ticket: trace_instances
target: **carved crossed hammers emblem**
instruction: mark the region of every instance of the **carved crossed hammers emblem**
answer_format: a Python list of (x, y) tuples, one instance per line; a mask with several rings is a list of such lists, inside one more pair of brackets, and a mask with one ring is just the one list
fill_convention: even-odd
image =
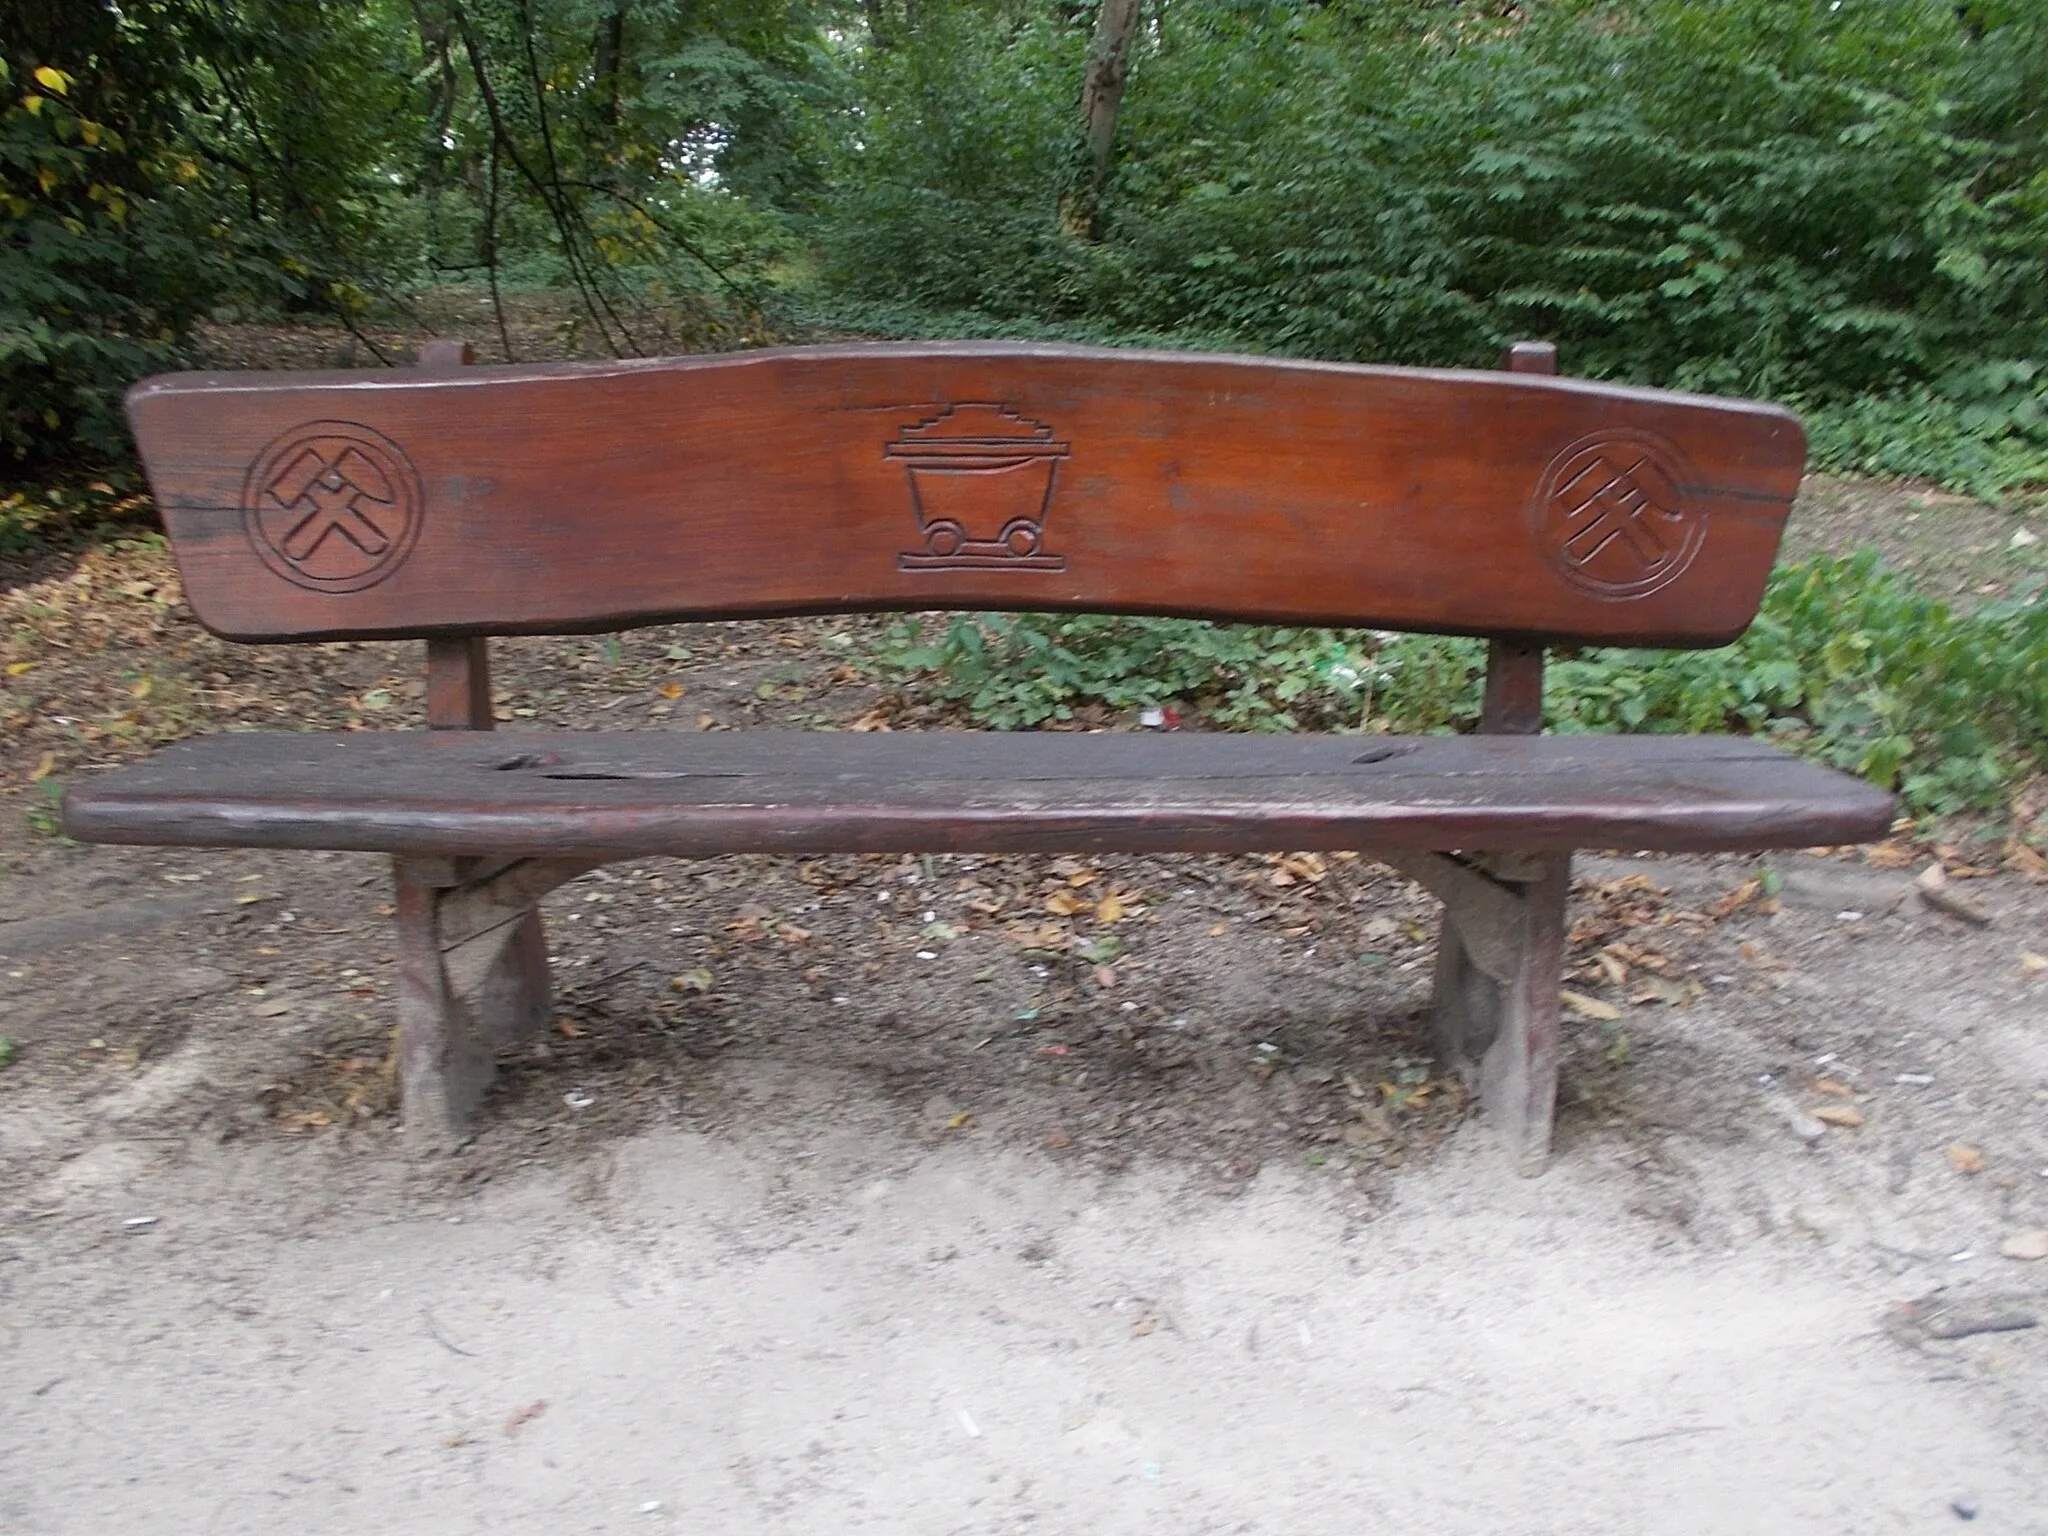
[(278, 540), (279, 551), (296, 564), (309, 560), (331, 534), (344, 538), (371, 559), (381, 556), (390, 548), (391, 536), (366, 510), (365, 503), (387, 510), (396, 510), (397, 494), (384, 472), (368, 455), (351, 443), (331, 463), (309, 445), (271, 479), (266, 491), (286, 510), (305, 512)]

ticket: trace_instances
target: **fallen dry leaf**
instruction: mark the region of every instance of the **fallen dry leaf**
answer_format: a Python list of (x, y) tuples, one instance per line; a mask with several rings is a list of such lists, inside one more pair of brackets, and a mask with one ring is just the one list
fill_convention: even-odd
[(1063, 889), (1054, 891), (1044, 902), (1046, 910), (1058, 916), (1071, 916), (1088, 909), (1093, 905), (1069, 890)]
[(1865, 855), (1865, 862), (1872, 867), (1890, 869), (1906, 867), (1917, 861), (1917, 854), (1915, 850), (1895, 840), (1890, 840), (1871, 847)]
[(708, 969), (696, 968), (671, 977), (670, 984), (672, 990), (681, 993), (708, 993), (713, 985), (712, 973)]
[(1656, 1002), (1675, 1008), (1688, 1007), (1702, 992), (1697, 982), (1671, 980), (1653, 974), (1640, 979), (1637, 990), (1630, 995), (1629, 1000), (1634, 1003)]
[(2004, 850), (2006, 867), (2016, 872), (2036, 879), (2048, 877), (2048, 857), (2016, 835), (2008, 839)]
[(1762, 889), (1761, 880), (1751, 878), (1710, 905), (1708, 909), (1711, 916), (1718, 919), (1728, 917), (1758, 896)]
[(508, 1417), (504, 1427), (505, 1434), (509, 1437), (515, 1436), (523, 1426), (539, 1416), (546, 1410), (547, 1404), (545, 1400), (537, 1400), (525, 1407), (517, 1410)]
[(1131, 1337), (1136, 1338), (1148, 1336), (1157, 1329), (1157, 1319), (1151, 1312), (1144, 1312), (1133, 1320), (1130, 1327)]
[(1560, 989), (1560, 1001), (1566, 1009), (1584, 1018), (1603, 1022), (1619, 1020), (1622, 1016), (1621, 1010), (1610, 1003), (1567, 989)]
[(1856, 1127), (1864, 1123), (1864, 1117), (1861, 1111), (1852, 1104), (1825, 1104), (1809, 1111), (1812, 1117), (1828, 1124), (1843, 1127)]
[(2032, 981), (2048, 973), (2048, 957), (2029, 950), (2022, 950), (2020, 957), (2020, 965), (2023, 978)]
[(54, 751), (46, 751), (28, 777), (31, 782), (40, 781), (50, 776), (55, 769), (56, 759)]
[(660, 697), (672, 701), (682, 696), (686, 690), (682, 685), (673, 681), (665, 683), (655, 690)]
[(954, 1131), (963, 1129), (972, 1124), (975, 1118), (971, 1111), (962, 1111), (950, 1117), (945, 1123), (943, 1128), (947, 1131)]
[(1959, 1173), (1971, 1176), (1982, 1171), (1985, 1166), (1984, 1154), (1976, 1147), (1957, 1142), (1946, 1149), (1946, 1156)]
[(1119, 922), (1125, 915), (1126, 908), (1118, 895), (1112, 893), (1105, 896), (1096, 904), (1095, 917), (1097, 922), (1103, 924), (1113, 924)]
[(1219, 937), (1228, 933), (1229, 925), (1226, 921), (1213, 924), (1209, 930), (1209, 937)]
[(1077, 889), (1100, 880), (1099, 870), (1091, 869), (1081, 869), (1068, 876), (1066, 881), (1070, 887)]
[(1065, 949), (1070, 941), (1070, 935), (1055, 922), (1048, 921), (1035, 925), (1025, 922), (1011, 922), (1004, 931), (1013, 942), (1026, 949), (1055, 950)]
[(1849, 1098), (1853, 1096), (1852, 1090), (1846, 1085), (1836, 1080), (1823, 1077), (1814, 1079), (1812, 1086), (1814, 1092), (1842, 1098)]
[(556, 1020), (555, 1027), (560, 1034), (567, 1038), (579, 1038), (584, 1036), (587, 1032), (583, 1027), (566, 1018)]

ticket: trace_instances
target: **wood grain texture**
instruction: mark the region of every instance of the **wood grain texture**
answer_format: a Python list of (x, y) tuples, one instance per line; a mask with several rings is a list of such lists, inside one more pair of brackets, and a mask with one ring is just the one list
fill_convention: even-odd
[(1542, 731), (1545, 656), (1542, 646), (1522, 641), (1495, 639), (1489, 645), (1478, 731), (1488, 734), (1535, 734)]
[(426, 704), (427, 722), (432, 729), (487, 731), (494, 730), (491, 696), (491, 675), (487, 640), (481, 636), (430, 638), (426, 644), (427, 695)]
[(367, 733), (214, 735), (169, 747), (144, 763), (76, 783), (65, 799), (65, 830), (81, 840), (507, 856), (966, 851), (1250, 851), (1296, 849), (1746, 849), (1866, 840), (1889, 829), (1892, 798), (1875, 787), (1746, 739), (1702, 737), (1277, 737), (939, 732), (859, 735), (807, 732), (665, 733)]
[(591, 631), (680, 618), (880, 609), (1076, 610), (1342, 623), (1517, 637), (1677, 645), (1721, 644), (1752, 619), (1804, 463), (1804, 434), (1784, 409), (1510, 372), (1453, 372), (978, 342), (788, 349), (634, 364), (164, 377), (137, 385), (128, 408), (195, 612), (216, 633), (243, 640)]

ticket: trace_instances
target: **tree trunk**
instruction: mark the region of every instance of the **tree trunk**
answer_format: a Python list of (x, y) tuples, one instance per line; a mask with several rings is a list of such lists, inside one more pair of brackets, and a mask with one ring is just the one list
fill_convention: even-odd
[(621, 152), (622, 87), (621, 80), (627, 6), (621, 1), (597, 23), (593, 47), (593, 98), (598, 129), (598, 140), (605, 154), (615, 164)]
[(1079, 208), (1091, 236), (1100, 237), (1097, 222), (1098, 205), (1108, 178), (1117, 118), (1128, 75), (1129, 50), (1140, 20), (1141, 0), (1103, 0), (1095, 24), (1082, 91), (1082, 118), (1091, 158), (1090, 178)]
[(452, 47), (452, 24), (447, 16), (420, 0), (414, 0), (412, 8), (427, 76), (426, 99), (429, 145), (423, 158), (422, 182), (429, 195), (438, 193), (447, 183), (450, 154), (449, 140), (456, 108), (458, 83)]

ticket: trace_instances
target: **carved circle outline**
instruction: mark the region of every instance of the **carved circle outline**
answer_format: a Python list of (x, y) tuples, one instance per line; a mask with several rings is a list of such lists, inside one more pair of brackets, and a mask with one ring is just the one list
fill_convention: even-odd
[[(409, 556), (418, 538), (425, 508), (421, 478), (405, 451), (389, 437), (362, 423), (322, 418), (292, 427), (271, 440), (252, 463), (245, 478), (241, 506), (245, 534), (255, 554), (275, 574), (301, 589), (342, 595), (363, 590), (385, 581)], [(385, 551), (361, 570), (341, 577), (321, 577), (305, 571), (273, 544), (263, 522), (263, 498), (297, 450), (337, 438), (360, 448), (383, 472), (396, 495), (402, 524)]]
[[(1627, 601), (1647, 596), (1677, 581), (1693, 564), (1706, 537), (1708, 514), (1695, 498), (1700, 477), (1679, 445), (1662, 435), (1636, 428), (1611, 428), (1591, 432), (1573, 441), (1552, 458), (1539, 481), (1528, 507), (1528, 524), (1538, 551), (1557, 576), (1584, 593), (1607, 601)], [(1617, 452), (1635, 455), (1669, 485), (1682, 520), (1679, 552), (1669, 563), (1635, 581), (1619, 582), (1597, 578), (1564, 557), (1560, 496), (1600, 456), (1615, 457)]]

